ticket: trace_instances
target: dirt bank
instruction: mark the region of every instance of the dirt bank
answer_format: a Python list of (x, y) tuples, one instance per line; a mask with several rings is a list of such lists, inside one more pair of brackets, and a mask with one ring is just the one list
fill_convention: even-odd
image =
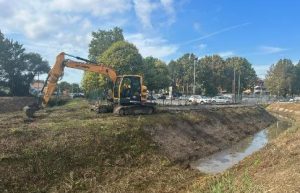
[(35, 101), (34, 97), (0, 97), (0, 113), (2, 113), (18, 111), (22, 110), (23, 107), (32, 103)]
[(262, 108), (257, 106), (249, 107), (202, 109), (197, 111), (188, 111), (161, 115), (160, 120), (152, 122), (152, 126), (146, 127), (145, 130), (151, 134), (153, 140), (160, 145), (161, 149), (165, 152), (169, 159), (180, 162), (185, 162), (194, 159), (206, 156), (212, 153), (228, 147), (246, 137), (257, 132), (259, 130), (265, 128), (275, 121), (276, 119)]
[(291, 192), (299, 192), (300, 188), (300, 112), (300, 103), (274, 103), (267, 107), (267, 111), (281, 115), (290, 119), (294, 120), (291, 128), (290, 128), (268, 144), (261, 150), (248, 157), (232, 168), (222, 174), (203, 176), (194, 181), (192, 186), (182, 192), (196, 193), (201, 192), (258, 192), (270, 192), (274, 193)]
[(264, 127), (275, 119), (264, 110), (258, 107), (201, 110), (196, 112), (165, 113), (146, 116), (129, 116), (121, 117), (108, 114), (98, 115), (90, 111), (87, 101), (75, 100), (63, 106), (44, 109), (36, 114), (37, 118), (32, 122), (24, 122), (22, 112), (5, 113), (0, 115), (0, 192), (176, 192), (183, 190), (202, 174), (197, 171), (184, 167), (178, 162), (185, 162), (196, 157), (200, 157), (219, 150)]

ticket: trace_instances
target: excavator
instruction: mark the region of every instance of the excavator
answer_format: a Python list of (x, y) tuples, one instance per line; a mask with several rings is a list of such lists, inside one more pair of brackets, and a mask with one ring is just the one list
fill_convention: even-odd
[[(142, 76), (138, 75), (117, 75), (115, 70), (103, 64), (97, 64), (89, 60), (76, 56), (62, 52), (57, 55), (55, 63), (52, 68), (49, 72), (44, 85), (41, 91), (41, 96), (37, 102), (23, 108), (28, 118), (32, 118), (35, 112), (41, 108), (46, 107), (51, 97), (55, 90), (57, 83), (62, 76), (64, 72), (64, 68), (67, 67), (92, 72), (98, 73), (106, 76), (112, 81), (113, 85), (111, 96), (108, 96), (108, 104), (102, 105), (97, 105), (97, 111), (100, 113), (107, 113), (112, 112), (119, 115), (151, 114), (155, 111), (155, 103), (147, 102), (147, 87), (143, 84), (143, 80)], [(81, 61), (75, 61), (70, 59), (66, 59), (66, 55), (67, 56)]]

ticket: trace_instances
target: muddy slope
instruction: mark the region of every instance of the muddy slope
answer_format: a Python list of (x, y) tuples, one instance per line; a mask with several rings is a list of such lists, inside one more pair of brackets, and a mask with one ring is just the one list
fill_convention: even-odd
[(161, 116), (160, 120), (145, 129), (146, 131), (150, 133), (154, 141), (158, 143), (162, 151), (166, 154), (168, 158), (176, 162), (187, 162), (187, 161), (203, 157), (227, 147), (239, 141), (249, 135), (253, 134), (262, 129), (268, 126), (276, 120), (275, 118), (262, 108), (258, 107), (240, 107), (236, 108), (202, 109), (198, 111), (186, 112), (182, 112), (171, 114)]

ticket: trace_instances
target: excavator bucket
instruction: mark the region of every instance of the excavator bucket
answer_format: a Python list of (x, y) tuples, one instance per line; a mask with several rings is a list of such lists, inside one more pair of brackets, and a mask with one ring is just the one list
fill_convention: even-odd
[(34, 118), (34, 114), (36, 111), (40, 109), (39, 105), (38, 103), (34, 103), (30, 105), (24, 107), (23, 110), (28, 118)]

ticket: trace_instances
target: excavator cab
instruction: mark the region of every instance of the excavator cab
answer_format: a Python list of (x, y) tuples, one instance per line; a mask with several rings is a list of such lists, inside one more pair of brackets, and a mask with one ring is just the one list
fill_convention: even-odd
[(116, 114), (123, 115), (146, 114), (151, 114), (155, 111), (154, 110), (155, 103), (151, 103), (147, 102), (146, 97), (147, 99), (147, 87), (143, 85), (142, 78), (141, 76), (137, 75), (125, 75), (121, 76), (117, 76), (114, 84), (113, 93), (113, 97), (114, 105), (113, 112)]
[(119, 104), (122, 105), (132, 105), (141, 104), (141, 99), (142, 77), (137, 75), (126, 75), (122, 76), (118, 76), (115, 82), (114, 87), (114, 102)]

